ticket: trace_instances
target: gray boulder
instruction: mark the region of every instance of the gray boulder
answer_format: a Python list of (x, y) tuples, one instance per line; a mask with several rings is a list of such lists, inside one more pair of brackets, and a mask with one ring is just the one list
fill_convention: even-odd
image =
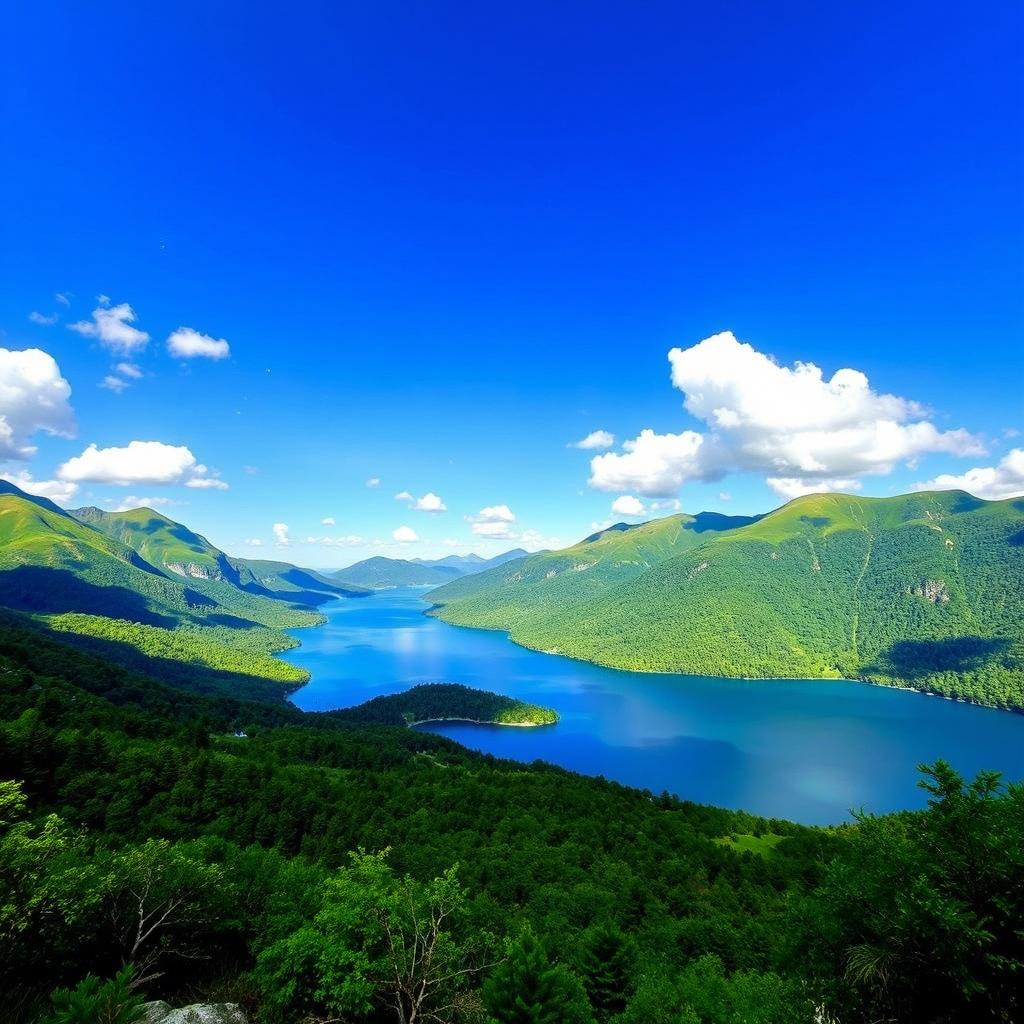
[(172, 1010), (166, 1002), (154, 1002), (145, 1004), (146, 1015), (139, 1024), (249, 1024), (245, 1014), (237, 1004), (229, 1003), (207, 1004), (196, 1004)]

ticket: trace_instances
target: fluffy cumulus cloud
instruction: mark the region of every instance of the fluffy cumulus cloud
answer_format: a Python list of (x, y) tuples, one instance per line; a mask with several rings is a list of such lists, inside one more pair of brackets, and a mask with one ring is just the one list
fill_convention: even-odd
[(440, 497), (432, 492), (428, 492), (421, 497), (417, 498), (408, 491), (401, 491), (395, 495), (396, 500), (406, 501), (412, 509), (434, 513), (447, 511), (447, 506)]
[(167, 339), (167, 349), (175, 357), (184, 359), (199, 358), (208, 358), (217, 360), (227, 358), (230, 354), (230, 346), (226, 339), (216, 339), (188, 327), (180, 327), (169, 335)]
[(71, 503), (79, 488), (77, 484), (61, 480), (35, 480), (27, 470), (17, 471), (4, 471), (0, 477), (14, 484), (26, 493), (47, 498), (58, 504), (66, 506)]
[(81, 320), (67, 326), (83, 336), (95, 338), (106, 348), (111, 351), (127, 355), (142, 349), (148, 343), (150, 336), (146, 332), (131, 326), (137, 319), (136, 313), (127, 302), (111, 307), (106, 296), (99, 296), (100, 305), (93, 311), (91, 320)]
[(669, 354), (672, 383), (685, 394), (684, 409), (707, 426), (707, 431), (660, 435), (649, 429), (623, 445), (623, 453), (609, 453), (592, 460), (591, 486), (604, 490), (631, 490), (648, 496), (673, 494), (686, 480), (714, 481), (733, 471), (763, 472), (777, 493), (788, 495), (818, 490), (848, 489), (862, 475), (883, 475), (930, 452), (960, 456), (979, 454), (984, 450), (979, 440), (965, 430), (941, 430), (927, 419), (927, 411), (919, 402), (873, 390), (863, 371), (841, 368), (826, 379), (820, 367), (802, 361), (786, 367), (725, 331), (686, 349), (674, 348)]
[(379, 477), (372, 477), (366, 480), (366, 487), (371, 488), (378, 488), (381, 482)]
[(336, 520), (332, 517), (326, 517), (321, 520), (321, 525), (332, 527), (336, 526)]
[(133, 441), (124, 447), (99, 448), (96, 444), (89, 445), (81, 455), (71, 458), (59, 467), (56, 475), (62, 480), (78, 483), (89, 482), (125, 486), (141, 484), (183, 484), (187, 487), (224, 489), (228, 486), (196, 459), (190, 449), (184, 446), (173, 446), (157, 441)]
[(515, 537), (512, 526), (517, 518), (507, 505), (497, 505), (482, 508), (478, 513), (464, 517), (471, 524), (473, 533), (477, 536), (492, 539), (511, 539)]
[(959, 475), (943, 474), (929, 481), (915, 484), (914, 490), (962, 489), (980, 498), (995, 500), (1020, 496), (1024, 495), (1024, 448), (1013, 448), (993, 467), (974, 467)]
[(260, 538), (247, 538), (244, 542), (247, 546), (258, 547), (263, 546), (263, 540)]
[(615, 442), (615, 436), (611, 433), (602, 429), (598, 429), (593, 431), (578, 441), (572, 443), (570, 447), (586, 450), (594, 450), (610, 448)]
[(611, 491), (634, 490), (645, 496), (665, 496), (675, 494), (687, 479), (698, 477), (701, 472), (700, 456), (704, 441), (702, 435), (693, 431), (685, 431), (679, 434), (658, 434), (650, 429), (644, 429), (638, 437), (624, 443), (622, 453), (606, 453), (591, 460), (590, 486), (598, 490)]
[(289, 526), (284, 523), (274, 523), (272, 529), (277, 545), (285, 547), (290, 545)]
[(115, 367), (115, 371), (123, 377), (134, 379), (140, 379), (143, 375), (141, 368), (135, 364), (128, 362), (120, 362)]
[(614, 500), (611, 507), (612, 512), (616, 514), (628, 516), (642, 516), (647, 513), (647, 509), (644, 505), (637, 497), (629, 495), (623, 495)]
[(404, 544), (417, 542), (419, 538), (416, 532), (409, 526), (404, 525), (395, 529), (392, 534), (393, 539), (398, 542)]
[(0, 348), (0, 459), (27, 459), (37, 451), (28, 442), (32, 434), (39, 431), (62, 437), (73, 437), (75, 429), (75, 419), (69, 402), (71, 389), (51, 355), (38, 349), (17, 351)]

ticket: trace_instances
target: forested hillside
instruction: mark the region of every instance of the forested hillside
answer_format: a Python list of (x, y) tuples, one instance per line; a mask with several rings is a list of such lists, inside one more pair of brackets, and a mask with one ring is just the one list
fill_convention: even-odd
[[(177, 1002), (231, 999), (266, 1024), (337, 1020), (594, 1024), (783, 1024), (1011, 1020), (1019, 1016), (1024, 894), (1024, 792), (984, 776), (968, 787), (941, 763), (927, 772), (931, 808), (825, 831), (703, 807), (546, 767), (505, 763), (409, 729), (354, 724), (335, 714), (305, 715), (285, 706), (190, 694), (71, 649), (26, 617), (5, 613), (0, 622), (0, 777), (0, 854), (0, 982), (7, 1021), (47, 1021), (48, 992), (58, 985), (76, 986), (89, 971), (106, 980), (125, 965), (136, 992)], [(119, 1000), (116, 983), (81, 986), (82, 1020), (98, 1020), (98, 999)]]
[(324, 618), (316, 607), (338, 595), (363, 593), (286, 564), (231, 559), (199, 535), (147, 508), (117, 514), (89, 508), (70, 515), (45, 499), (29, 495), (0, 480), (0, 606), (30, 613), (80, 646), (127, 665), (147, 664), (147, 671), (180, 685), (281, 699), (291, 688), (305, 681), (307, 674), (272, 656), (298, 643), (282, 630), (320, 623)]
[(920, 689), (1000, 707), (1024, 708), (1024, 501), (985, 502), (957, 490), (880, 499), (831, 494), (799, 498), (757, 521), (675, 516), (623, 530), (608, 531), (564, 551), (538, 554), (431, 591), (435, 615), (456, 624), (506, 629), (518, 643), (626, 669), (753, 677), (855, 677)]

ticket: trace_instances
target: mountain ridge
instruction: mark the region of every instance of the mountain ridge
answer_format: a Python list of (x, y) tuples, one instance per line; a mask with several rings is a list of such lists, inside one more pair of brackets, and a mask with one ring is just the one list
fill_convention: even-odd
[(531, 556), (430, 591), (431, 614), (455, 624), (505, 629), (512, 639), (527, 646), (629, 670), (754, 677), (853, 678), (923, 690), (1000, 707), (1024, 708), (1024, 500), (987, 501), (959, 491), (934, 491), (878, 499), (832, 493), (801, 496), (760, 517), (670, 516), (620, 530), (606, 530), (564, 550)]

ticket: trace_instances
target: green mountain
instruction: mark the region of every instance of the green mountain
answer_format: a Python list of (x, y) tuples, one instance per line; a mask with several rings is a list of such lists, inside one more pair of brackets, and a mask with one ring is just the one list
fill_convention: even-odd
[(156, 673), (169, 682), (201, 691), (236, 691), (279, 699), (284, 692), (280, 684), (299, 685), (308, 675), (272, 656), (298, 643), (283, 630), (323, 621), (315, 606), (352, 590), (290, 565), (232, 559), (184, 526), (145, 508), (117, 514), (88, 508), (70, 515), (46, 499), (24, 493), (7, 481), (0, 481), (0, 606), (26, 612), (79, 645), (120, 663)]
[(1002, 707), (1024, 708), (1024, 500), (984, 501), (956, 490), (877, 499), (831, 494), (801, 497), (755, 521), (713, 515), (675, 516), (630, 528), (614, 527), (563, 551), (537, 554), (449, 584), (431, 593), (434, 614), (456, 624), (505, 629), (523, 645), (626, 669), (753, 677), (848, 677), (910, 687)]
[(374, 556), (331, 574), (330, 578), (340, 585), (362, 587), (376, 590), (407, 586), (440, 585), (463, 575), (458, 568), (380, 556)]
[(514, 549), (488, 559), (474, 554), (464, 556), (452, 555), (438, 560), (414, 559), (397, 559), (380, 556), (371, 557), (331, 574), (331, 578), (337, 583), (349, 587), (367, 588), (375, 590), (409, 586), (437, 586), (468, 574), (481, 572), (527, 554), (523, 549)]
[(142, 508), (120, 512), (107, 512), (94, 507), (72, 510), (69, 514), (131, 548), (149, 563), (174, 576), (183, 578), (202, 589), (204, 584), (225, 583), (249, 593), (272, 597), (285, 597), (290, 601), (314, 606), (324, 603), (326, 596), (356, 596), (365, 592), (364, 588), (343, 586), (311, 570), (300, 568), (285, 562), (232, 558), (212, 545), (205, 537), (149, 508)]

